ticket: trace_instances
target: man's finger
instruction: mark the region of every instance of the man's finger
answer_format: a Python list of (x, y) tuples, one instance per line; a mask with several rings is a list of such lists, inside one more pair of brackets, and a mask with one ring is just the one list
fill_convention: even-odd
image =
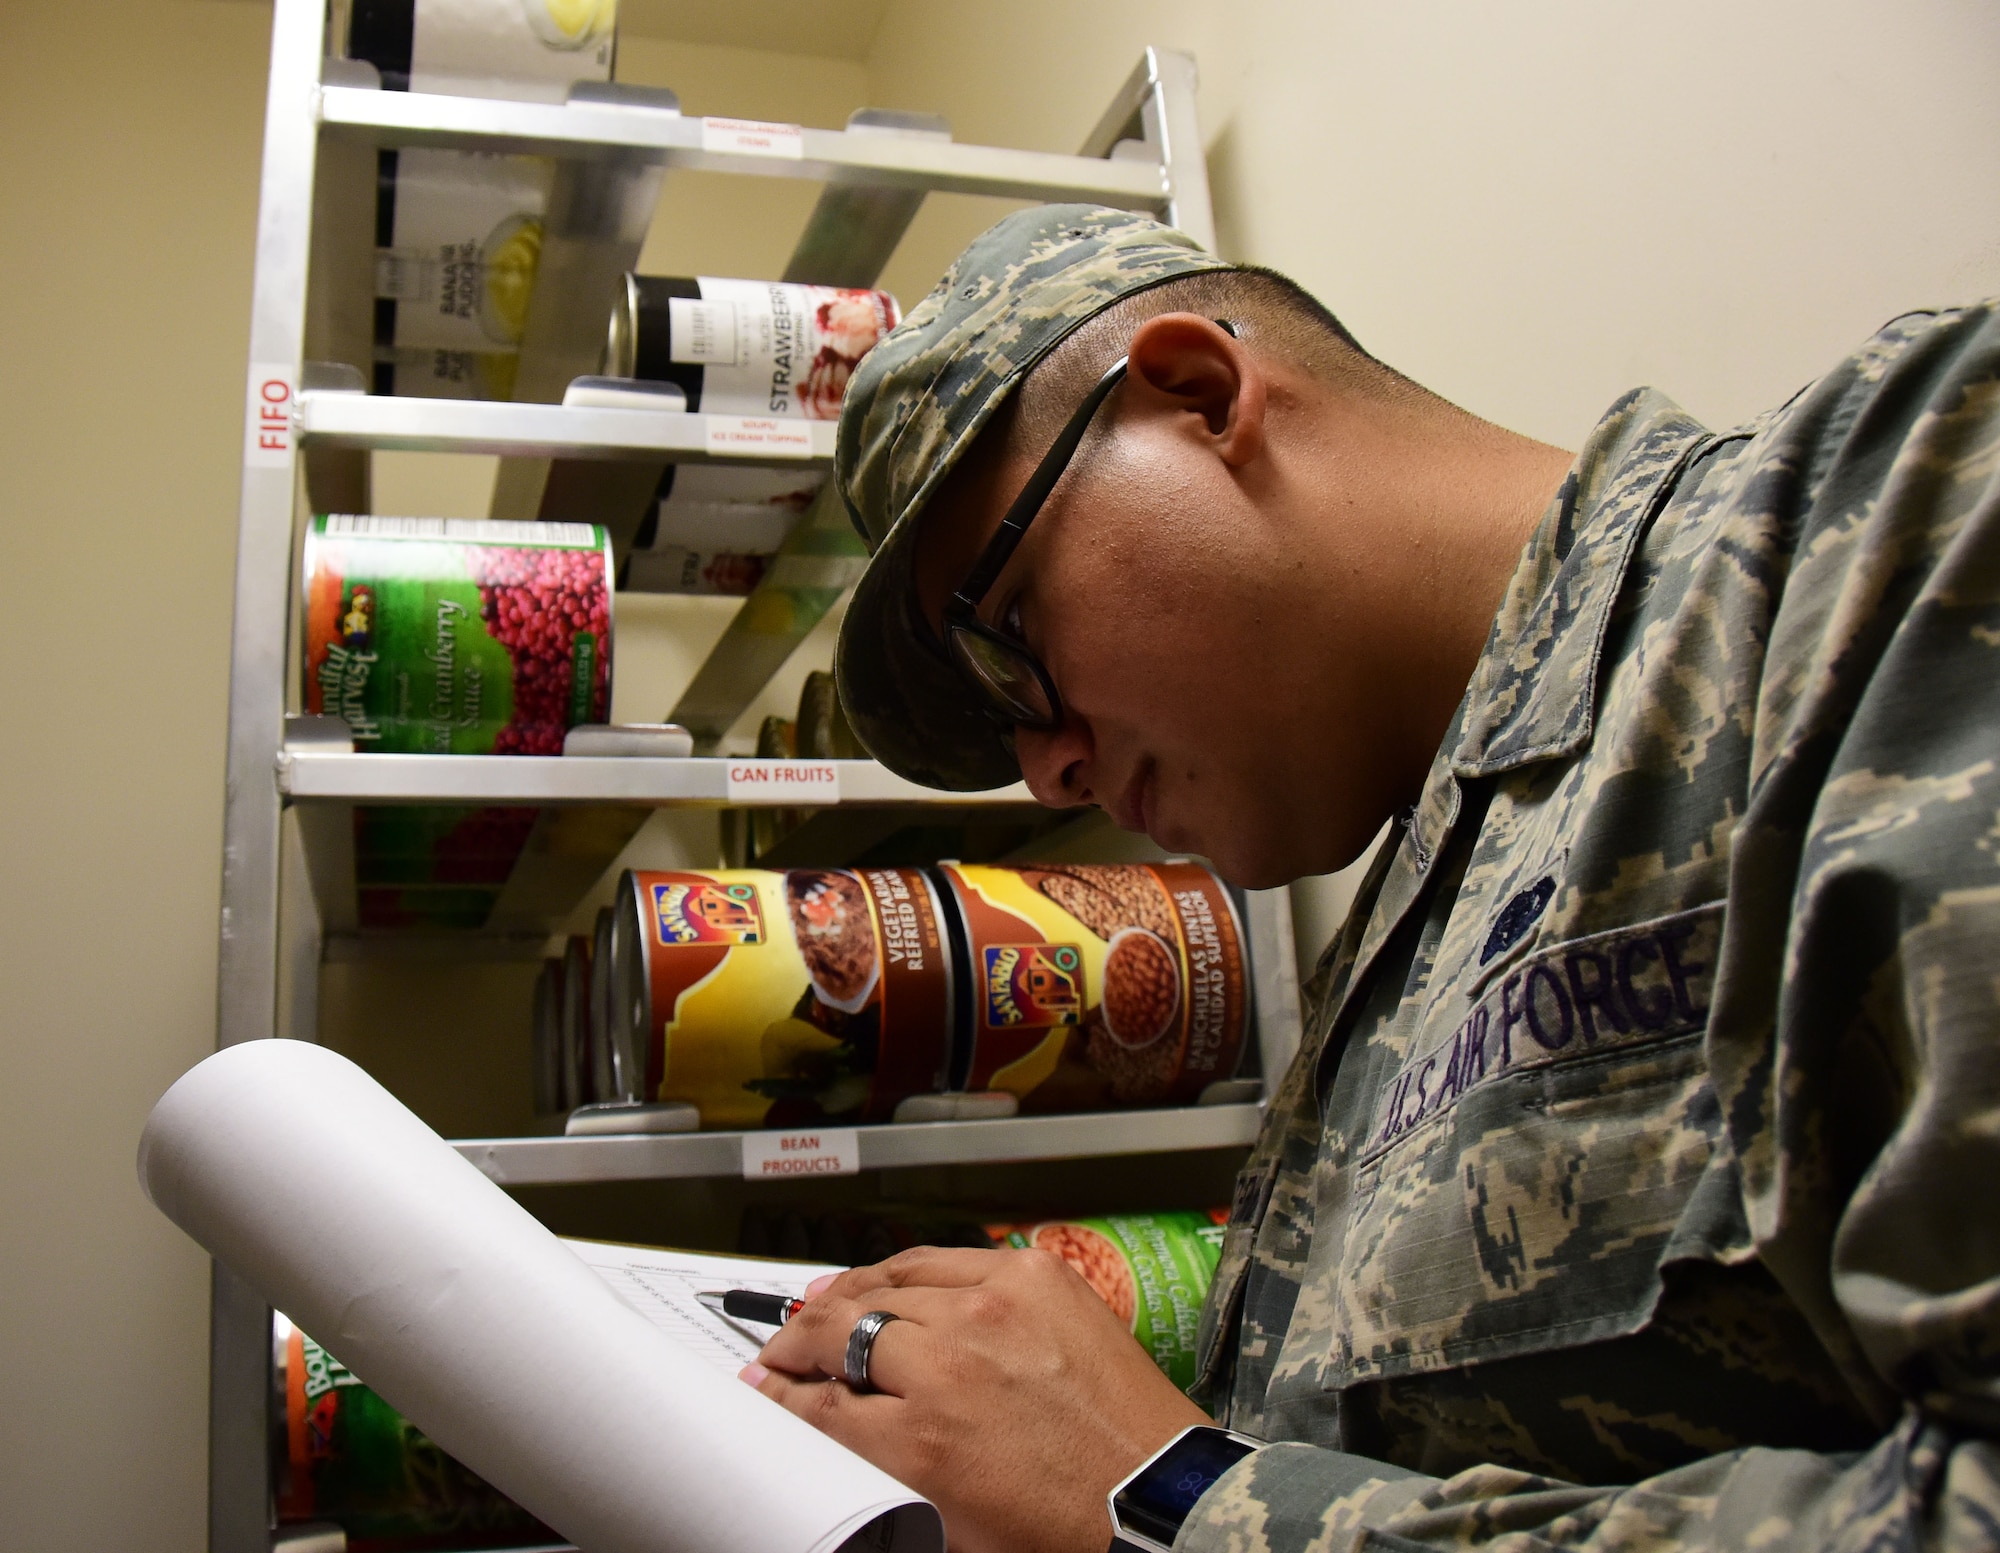
[(1008, 1253), (970, 1248), (913, 1247), (877, 1264), (853, 1268), (839, 1275), (816, 1299), (828, 1294), (859, 1299), (871, 1290), (913, 1288), (966, 1288), (989, 1280)]
[(904, 1405), (898, 1399), (887, 1395), (859, 1394), (840, 1381), (803, 1379), (755, 1364), (746, 1366), (740, 1377), (766, 1396), (843, 1445), (881, 1466), (893, 1445), (897, 1411)]
[(900, 1396), (906, 1394), (909, 1383), (935, 1357), (936, 1339), (925, 1327), (925, 1317), (942, 1318), (947, 1290), (882, 1291), (865, 1301), (854, 1301), (829, 1293), (811, 1301), (767, 1342), (757, 1361), (765, 1367), (799, 1377), (823, 1376), (844, 1379), (847, 1344), (860, 1318), (872, 1310), (888, 1310), (900, 1319), (886, 1324), (876, 1335), (869, 1362), (869, 1377), (876, 1389)]

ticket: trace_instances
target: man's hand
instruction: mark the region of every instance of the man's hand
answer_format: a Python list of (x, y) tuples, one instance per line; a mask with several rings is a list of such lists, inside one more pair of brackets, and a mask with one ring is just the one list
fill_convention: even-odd
[[(1059, 1258), (1044, 1251), (916, 1248), (880, 1264), (844, 1272), (815, 1294), (742, 1374), (757, 1389), (933, 1501), (944, 1515), (952, 1553), (1102, 1553), (1111, 1537), (1104, 1495), (1182, 1429), (1209, 1419), (1166, 1378), (1084, 1279)], [(843, 1380), (847, 1339), (857, 1319), (872, 1309), (898, 1315), (876, 1338), (869, 1369), (878, 1394), (857, 1394)]]

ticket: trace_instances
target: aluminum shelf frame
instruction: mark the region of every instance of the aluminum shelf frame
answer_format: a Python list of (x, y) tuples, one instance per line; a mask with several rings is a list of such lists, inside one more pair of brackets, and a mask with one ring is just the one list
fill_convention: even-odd
[(665, 166), (726, 173), (1004, 197), (1045, 202), (1088, 201), (1131, 209), (1164, 211), (1173, 194), (1159, 161), (1092, 157), (959, 144), (939, 139), (803, 128), (801, 157), (703, 149), (704, 120), (657, 108), (585, 101), (545, 104), (328, 85), (318, 88), (318, 121), (327, 131), (378, 147), (437, 146), (585, 159), (639, 151), (652, 154)]
[[(861, 1170), (960, 1164), (989, 1164), (1242, 1147), (1254, 1142), (1264, 1109), (1257, 1103), (1241, 1103), (1141, 1111), (1088, 1113), (987, 1120), (889, 1123), (857, 1128)], [(502, 1186), (569, 1184), (620, 1180), (742, 1177), (744, 1132), (722, 1131), (678, 1134), (452, 1140), (457, 1151)]]
[(663, 458), (677, 463), (712, 462), (831, 468), (837, 423), (804, 422), (813, 442), (810, 456), (710, 452), (709, 439), (715, 426), (743, 419), (682, 412), (490, 401), (407, 398), (310, 389), (300, 392), (294, 422), (300, 441), (309, 449), (336, 448), (538, 457), (596, 461)]
[[(742, 762), (719, 758), (415, 755), (287, 749), (278, 755), (278, 788), (292, 802), (566, 805), (607, 803), (620, 805), (745, 807), (728, 793), (728, 767)], [(1038, 807), (1024, 784), (978, 793), (947, 793), (910, 784), (871, 760), (827, 761), (840, 772), (841, 806)], [(799, 807), (794, 798), (774, 807)]]
[[(326, 906), (352, 884), (350, 811), (356, 804), (450, 802), (539, 804), (551, 829), (630, 819), (660, 805), (727, 803), (723, 762), (352, 755), (285, 744), (297, 526), (304, 509), (370, 511), (368, 450), (499, 454), (515, 517), (637, 483), (647, 462), (827, 463), (835, 428), (814, 425), (809, 460), (710, 451), (709, 418), (526, 402), (487, 403), (377, 398), (345, 391), (307, 364), (367, 361), (373, 296), (365, 281), (373, 229), (352, 217), (374, 188), (374, 147), (435, 146), (549, 155), (560, 163), (544, 272), (565, 282), (549, 289), (523, 348), (531, 399), (554, 400), (596, 344), (595, 277), (627, 269), (667, 167), (818, 181), (827, 187), (794, 261), (833, 275), (876, 264), (892, 243), (887, 216), (857, 222), (841, 203), (899, 213), (933, 190), (1039, 201), (1090, 201), (1157, 214), (1209, 248), (1215, 239), (1194, 106), (1192, 60), (1149, 48), (1077, 156), (967, 145), (901, 119), (800, 132), (797, 158), (706, 148), (704, 121), (676, 113), (667, 94), (618, 87), (561, 106), (379, 90), (367, 70), (325, 59), (330, 0), (274, 0), (251, 307), (235, 585), (218, 966), (217, 1045), (315, 1031), (315, 968), (342, 953), (435, 952), (436, 938), (384, 944), (348, 933)], [(864, 1169), (1238, 1147), (1255, 1136), (1257, 1105), (885, 1126), (862, 1130)], [(209, 1553), (272, 1553), (267, 1452), (270, 1309), (219, 1263), (213, 1271), (210, 1336)], [(741, 1134), (463, 1140), (460, 1150), (507, 1183), (739, 1174)], [(1300, 1034), (1288, 899), (1281, 890), (1246, 899), (1263, 1072), (1279, 1072)], [(868, 762), (842, 769), (843, 805), (908, 805), (926, 815), (1026, 804), (1025, 791), (940, 795), (910, 788)], [(474, 948), (504, 955), (533, 934), (483, 935)], [(580, 465), (561, 480), (532, 468), (535, 461)], [(552, 862), (537, 887), (575, 886)]]

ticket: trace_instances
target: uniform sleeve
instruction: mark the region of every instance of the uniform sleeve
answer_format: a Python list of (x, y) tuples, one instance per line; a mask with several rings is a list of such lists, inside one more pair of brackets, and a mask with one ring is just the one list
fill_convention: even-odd
[(1576, 1486), (1489, 1465), (1437, 1479), (1307, 1444), (1274, 1444), (1236, 1464), (1199, 1502), (1176, 1546), (1187, 1553), (1281, 1553), (1358, 1548), (1453, 1549), (1879, 1553), (2000, 1549), (2000, 324), (1992, 305), (1896, 322), (1786, 411), (1744, 498), (1795, 516), (1789, 553), (1762, 559), (1780, 596), (1756, 701), (1749, 802), (1733, 844), (1729, 914), (1709, 1033), (1710, 1075), (1736, 1156), (1757, 1253), (1883, 1426), (1871, 1450), (1846, 1455), (1754, 1448), (1708, 1457), (1631, 1484)]

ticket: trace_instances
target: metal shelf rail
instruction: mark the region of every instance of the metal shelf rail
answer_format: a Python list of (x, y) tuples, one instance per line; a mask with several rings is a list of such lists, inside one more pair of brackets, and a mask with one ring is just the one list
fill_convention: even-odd
[[(710, 121), (682, 116), (671, 92), (609, 85), (554, 105), (381, 90), (369, 68), (331, 57), (330, 0), (275, 0), (262, 162), (235, 579), (217, 1014), (218, 1045), (271, 1037), (281, 1028), (280, 968), (308, 979), (327, 955), (337, 913), (340, 836), (355, 803), (521, 802), (580, 817), (730, 801), (726, 761), (357, 756), (334, 747), (286, 744), (294, 544), (307, 510), (369, 511), (368, 451), (405, 449), (502, 455), (496, 514), (564, 517), (563, 506), (645, 500), (658, 465), (729, 456), (726, 418), (562, 406), (568, 379), (594, 369), (611, 283), (635, 262), (667, 166), (813, 180), (827, 186), (786, 273), (788, 279), (866, 285), (927, 191), (1093, 201), (1155, 212), (1212, 247), (1208, 190), (1194, 114), (1192, 60), (1149, 49), (1076, 157), (954, 143), (940, 120), (864, 110), (842, 131), (786, 127), (783, 156), (747, 150)], [(447, 146), (548, 155), (557, 161), (541, 264), (513, 404), (381, 398), (350, 391), (369, 352), (371, 228), (355, 215), (373, 195), (376, 147)], [(1154, 1112), (877, 1126), (861, 1132), (864, 1168), (1238, 1147), (1255, 1132), (1257, 1104), (1225, 1104)], [(214, 1270), (211, 1316), (210, 1553), (271, 1553), (274, 1540), (268, 1461), (269, 1308), (220, 1266)], [(732, 1174), (741, 1168), (742, 1134), (463, 1140), (460, 1150), (507, 1184)], [(1298, 1036), (1288, 898), (1275, 891), (1247, 898), (1263, 1072), (1279, 1072)], [(841, 805), (941, 805), (938, 811), (1024, 803), (1021, 789), (974, 796), (928, 794), (863, 761), (840, 769)], [(758, 672), (711, 661), (701, 679), (708, 722), (725, 728)], [(741, 461), (830, 460), (833, 427), (812, 425), (808, 442)], [(822, 568), (831, 579), (847, 558), (827, 551)], [(286, 807), (296, 812), (299, 838), (286, 842)], [(724, 633), (728, 652), (745, 652), (742, 633)]]

